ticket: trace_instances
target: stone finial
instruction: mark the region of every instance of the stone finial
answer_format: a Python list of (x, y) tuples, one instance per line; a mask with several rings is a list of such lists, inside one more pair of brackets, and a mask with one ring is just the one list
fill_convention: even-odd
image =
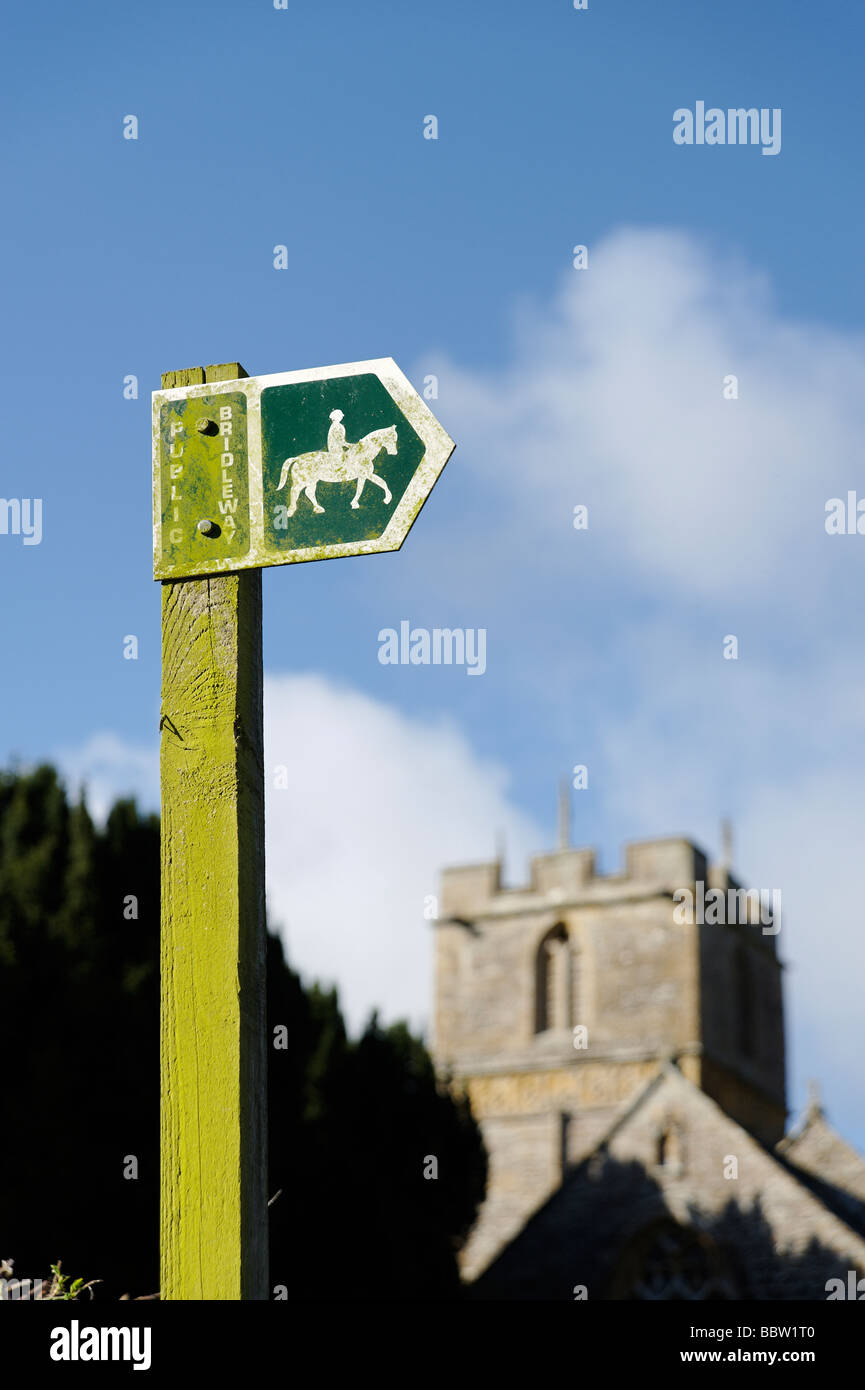
[(810, 1118), (818, 1115), (823, 1116), (823, 1111), (820, 1085), (818, 1081), (814, 1079), (809, 1079), (807, 1084), (808, 1088), (808, 1114)]
[(506, 859), (507, 847), (506, 834), (504, 828), (500, 828), (495, 832), (494, 843), (494, 860), (500, 867), (504, 865)]
[(571, 809), (570, 788), (568, 779), (564, 778), (560, 780), (559, 790), (558, 813), (559, 831), (559, 850), (564, 851), (570, 849), (571, 835)]
[(733, 859), (733, 829), (731, 821), (725, 817), (721, 822), (721, 867), (729, 871), (732, 869)]

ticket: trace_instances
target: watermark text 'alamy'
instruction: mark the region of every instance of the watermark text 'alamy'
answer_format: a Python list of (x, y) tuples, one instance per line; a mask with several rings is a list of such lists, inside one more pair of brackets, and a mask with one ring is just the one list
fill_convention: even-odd
[(781, 150), (781, 108), (732, 108), (725, 110), (713, 107), (707, 109), (703, 101), (697, 101), (693, 112), (687, 108), (678, 108), (673, 115), (674, 126), (673, 141), (679, 145), (762, 145), (762, 155), (777, 155)]

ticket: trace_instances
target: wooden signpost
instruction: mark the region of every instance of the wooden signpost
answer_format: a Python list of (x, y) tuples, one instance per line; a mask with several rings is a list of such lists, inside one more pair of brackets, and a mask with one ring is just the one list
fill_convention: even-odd
[(167, 373), (153, 399), (153, 489), (154, 577), (162, 581), (161, 807), (162, 811), (161, 1081), (161, 1295), (164, 1300), (268, 1299), (263, 757), (261, 567), (398, 549), (453, 449), (453, 443), (391, 358), (353, 364), (250, 378), (238, 363)]

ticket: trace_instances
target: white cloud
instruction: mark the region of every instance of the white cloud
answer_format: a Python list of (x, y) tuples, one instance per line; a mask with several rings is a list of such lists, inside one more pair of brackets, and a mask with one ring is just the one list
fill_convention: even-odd
[[(538, 831), (510, 801), (505, 769), (479, 759), (463, 735), (448, 721), (408, 717), (392, 706), (316, 676), (269, 676), (265, 684), (267, 871), (270, 916), (281, 925), (290, 960), (307, 975), (337, 981), (345, 1010), (355, 1028), (375, 1004), (388, 1019), (407, 1014), (416, 1024), (430, 1017), (432, 926), (423, 916), (425, 895), (437, 893), (441, 866), (492, 858), (494, 832), (503, 831), (515, 866), (540, 847)], [(277, 768), (287, 768), (288, 790), (274, 789)]]
[[(804, 557), (826, 557), (823, 503), (855, 484), (865, 423), (865, 346), (860, 338), (782, 319), (774, 309), (765, 281), (731, 257), (718, 258), (683, 232), (625, 230), (592, 249), (589, 270), (569, 273), (550, 306), (521, 312), (515, 323), (514, 349), (506, 369), (469, 372), (446, 360), (437, 361), (443, 417), (483, 487), (510, 494), (509, 546), (515, 533), (534, 541), (535, 562), (542, 571), (551, 559), (542, 542), (565, 533), (574, 502), (588, 503), (593, 529), (603, 531), (598, 563), (621, 579), (639, 577), (651, 594), (680, 595), (759, 599), (779, 567), (795, 593), (824, 581), (832, 571), (803, 563)], [(739, 399), (724, 400), (721, 384), (730, 373), (738, 377)]]

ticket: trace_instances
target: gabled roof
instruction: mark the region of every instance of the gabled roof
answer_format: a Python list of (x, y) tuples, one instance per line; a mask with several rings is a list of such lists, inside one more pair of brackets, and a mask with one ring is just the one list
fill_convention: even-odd
[[(865, 1272), (865, 1242), (850, 1215), (844, 1216), (794, 1167), (791, 1159), (766, 1149), (671, 1063), (666, 1063), (625, 1106), (589, 1154), (575, 1166), (471, 1286), (473, 1297), (534, 1299), (571, 1298), (573, 1285), (586, 1284), (591, 1298), (604, 1297), (621, 1252), (641, 1229), (662, 1218), (704, 1233), (707, 1239), (739, 1254), (741, 1281), (749, 1290), (748, 1298), (825, 1298), (825, 1279), (853, 1268)], [(683, 1165), (655, 1163), (656, 1137), (671, 1117), (683, 1126), (686, 1151)], [(726, 1181), (725, 1160), (736, 1157), (736, 1180)]]
[(865, 1160), (829, 1123), (818, 1099), (814, 1097), (809, 1104), (803, 1118), (777, 1146), (778, 1156), (826, 1205), (861, 1234), (865, 1235)]

